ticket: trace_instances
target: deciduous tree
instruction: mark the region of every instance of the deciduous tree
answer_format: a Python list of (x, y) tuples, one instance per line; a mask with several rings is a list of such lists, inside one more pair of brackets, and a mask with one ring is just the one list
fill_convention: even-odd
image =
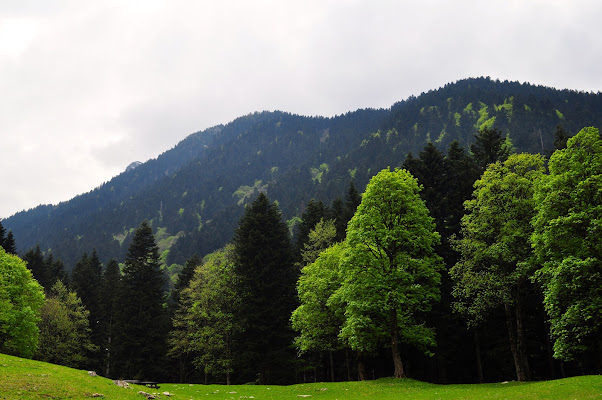
[(359, 206), (348, 227), (347, 240), (349, 247), (349, 255), (340, 266), (343, 282), (336, 295), (345, 306), (345, 321), (339, 336), (352, 348), (362, 351), (372, 351), (387, 343), (391, 350), (395, 368), (394, 376), (400, 378), (405, 376), (399, 348), (400, 342), (412, 344), (424, 350), (435, 344), (434, 332), (421, 323), (420, 314), (429, 310), (433, 302), (439, 299), (440, 269), (443, 265), (440, 257), (435, 254), (434, 247), (439, 242), (439, 236), (435, 231), (434, 221), (419, 194), (420, 187), (408, 171), (398, 169), (392, 171), (385, 169), (372, 178)]
[(533, 245), (539, 261), (543, 266), (538, 272), (537, 277), (544, 290), (544, 304), (550, 318), (551, 330), (554, 341), (554, 357), (569, 361), (579, 354), (599, 348), (599, 340), (602, 329), (602, 238), (602, 141), (597, 128), (583, 128), (578, 134), (569, 140), (566, 148), (558, 150), (552, 155), (549, 164), (549, 176), (543, 177), (538, 183), (535, 196), (539, 211), (534, 221)]
[(39, 331), (37, 324), (40, 319), (40, 309), (44, 302), (44, 292), (42, 287), (33, 277), (31, 271), (27, 269), (25, 262), (18, 257), (8, 253), (0, 246), (0, 352), (31, 358), (36, 351), (38, 344)]
[(462, 237), (457, 243), (457, 249), (461, 254), (461, 260), (449, 271), (455, 283), (453, 293), (457, 300), (457, 309), (464, 313), (473, 324), (478, 324), (495, 308), (502, 307), (505, 311), (511, 349), (513, 354), (517, 377), (519, 381), (529, 380), (530, 374), (527, 358), (524, 325), (524, 302), (531, 285), (529, 279), (532, 273), (532, 252), (530, 239), (532, 232), (531, 220), (535, 214), (534, 184), (545, 172), (544, 161), (540, 155), (519, 154), (511, 156), (504, 162), (491, 163), (479, 181), (476, 182), (472, 199), (465, 203), (466, 214), (462, 219)]

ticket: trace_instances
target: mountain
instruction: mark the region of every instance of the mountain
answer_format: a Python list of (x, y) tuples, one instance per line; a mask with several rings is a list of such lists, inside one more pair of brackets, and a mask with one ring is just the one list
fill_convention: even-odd
[(554, 135), (559, 124), (573, 134), (585, 126), (602, 127), (602, 94), (564, 90), (485, 78), (462, 80), (399, 102), (388, 109), (364, 109), (329, 118), (301, 116), (279, 111), (253, 113), (191, 135), (155, 159), (139, 165), (133, 163), (126, 171), (89, 192), (57, 205), (44, 205), (18, 213), (2, 221), (5, 228), (13, 231), (19, 250), (23, 252), (37, 244), (61, 258), (69, 268), (86, 252), (96, 248), (104, 263), (112, 257), (122, 261), (134, 229), (145, 219), (151, 221), (165, 262), (181, 264), (195, 253), (204, 255), (222, 246), (230, 240), (247, 203), (253, 200), (260, 191), (266, 192), (269, 198), (278, 202), (285, 219), (293, 223), (312, 197), (329, 204), (338, 196), (343, 197), (352, 179), (361, 192), (373, 174), (384, 168), (400, 166), (408, 152), (418, 153), (429, 140), (445, 152), (454, 139), (467, 149), (480, 127), (496, 127), (509, 137), (516, 150), (548, 154), (554, 149)]

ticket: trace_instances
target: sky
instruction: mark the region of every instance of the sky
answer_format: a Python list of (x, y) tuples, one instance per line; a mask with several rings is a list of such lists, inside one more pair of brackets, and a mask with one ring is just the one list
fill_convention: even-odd
[(305, 0), (301, 1), (229, 0), (60, 1), (24, 0), (0, 2), (0, 219), (41, 204), (55, 204), (91, 190), (122, 172), (132, 161), (146, 161), (173, 147), (188, 135), (255, 111), (280, 110), (302, 115), (332, 116), (362, 108), (387, 108), (398, 101), (464, 78), (481, 76), (584, 91), (602, 92), (602, 2), (595, 0), (392, 0)]

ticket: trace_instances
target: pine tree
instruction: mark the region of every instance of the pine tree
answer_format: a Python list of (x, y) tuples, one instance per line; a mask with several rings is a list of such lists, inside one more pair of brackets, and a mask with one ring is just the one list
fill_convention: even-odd
[(243, 380), (258, 379), (261, 384), (284, 382), (291, 381), (293, 368), (290, 363), (292, 358), (289, 348), (293, 338), (289, 320), (296, 303), (296, 291), (295, 286), (298, 275), (293, 265), (292, 252), (286, 224), (282, 221), (280, 212), (276, 204), (271, 204), (262, 192), (246, 211), (237, 228), (234, 237), (235, 271), (239, 279), (237, 290), (241, 303), (237, 316), (244, 330), (238, 341), (240, 360), (240, 369)]
[(166, 342), (168, 326), (167, 312), (163, 305), (165, 294), (163, 288), (166, 281), (164, 274), (160, 268), (158, 247), (155, 242), (151, 227), (147, 221), (143, 221), (136, 231), (126, 256), (122, 279), (117, 295), (119, 312), (116, 319), (115, 336), (115, 366), (113, 376), (128, 377), (132, 379), (160, 379), (165, 373), (163, 367), (164, 357), (166, 353)]

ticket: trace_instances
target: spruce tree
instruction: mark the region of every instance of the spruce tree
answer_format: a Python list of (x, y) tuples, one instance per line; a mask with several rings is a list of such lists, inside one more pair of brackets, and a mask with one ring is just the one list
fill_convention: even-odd
[(293, 265), (292, 251), (287, 226), (282, 220), (280, 211), (275, 204), (271, 204), (262, 192), (246, 211), (235, 232), (234, 242), (235, 271), (239, 281), (237, 289), (241, 303), (237, 316), (243, 327), (243, 331), (238, 341), (239, 370), (244, 381), (257, 379), (261, 384), (291, 382), (294, 369), (291, 363), (294, 355), (289, 350), (293, 337), (289, 319), (296, 305), (296, 283), (298, 274)]
[(298, 226), (298, 230), (295, 253), (297, 260), (301, 260), (301, 253), (304, 248), (304, 246), (307, 242), (310, 231), (314, 228), (319, 221), (327, 217), (328, 211), (327, 207), (323, 203), (322, 201), (311, 199), (308, 203), (306, 208), (301, 217), (302, 221)]
[(101, 352), (100, 359), (102, 363), (102, 369), (104, 372), (104, 376), (112, 376), (112, 368), (115, 356), (114, 345), (115, 328), (116, 318), (119, 308), (117, 300), (118, 289), (120, 285), (121, 275), (117, 261), (112, 258), (108, 263), (102, 277), (100, 290), (99, 327), (101, 342)]
[(45, 291), (49, 291), (52, 285), (50, 281), (50, 275), (42, 252), (38, 244), (35, 249), (31, 249), (25, 253), (23, 259), (27, 264), (27, 268), (30, 269), (35, 279), (44, 287)]
[(510, 154), (510, 148), (506, 144), (506, 140), (498, 129), (495, 128), (491, 129), (484, 126), (475, 136), (475, 142), (471, 145), (470, 150), (479, 169), (480, 173), (484, 172), (488, 165), (500, 161), (502, 162), (506, 160)]
[(3, 247), (6, 251), (5, 245), (6, 235), (6, 231), (1, 222), (1, 219), (0, 222), (0, 247)]
[(166, 280), (162, 270), (160, 269), (158, 248), (155, 242), (151, 227), (147, 221), (143, 221), (136, 231), (127, 253), (121, 282), (117, 295), (119, 311), (116, 316), (115, 353), (115, 366), (113, 376), (126, 377), (130, 379), (152, 379), (157, 380), (163, 377), (165, 372), (163, 367), (168, 326), (167, 312), (163, 305), (165, 293), (163, 289)]
[(8, 254), (17, 255), (17, 251), (14, 237), (12, 231), (8, 231), (8, 233), (6, 237), (2, 246)]

